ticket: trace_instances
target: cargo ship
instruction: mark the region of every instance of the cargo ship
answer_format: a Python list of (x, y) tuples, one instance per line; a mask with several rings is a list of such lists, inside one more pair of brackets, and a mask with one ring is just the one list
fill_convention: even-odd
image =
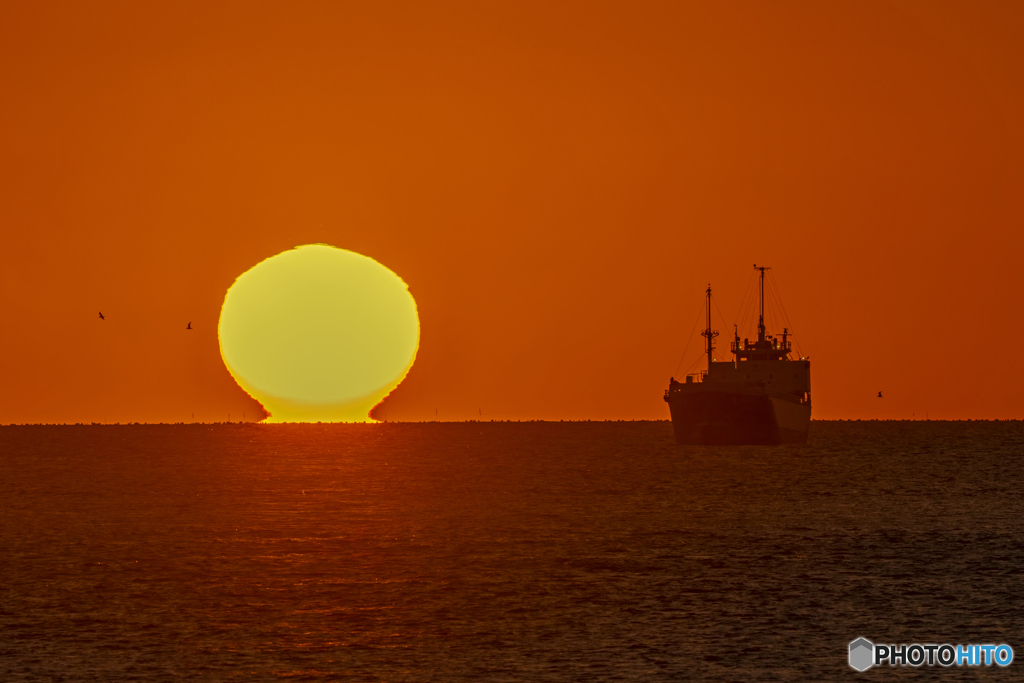
[(781, 337), (768, 334), (764, 322), (765, 267), (754, 266), (759, 273), (759, 311), (757, 341), (740, 340), (737, 328), (731, 347), (732, 361), (716, 361), (714, 357), (716, 331), (711, 328), (711, 286), (707, 287), (707, 326), (701, 334), (706, 339), (707, 370), (686, 376), (682, 383), (672, 378), (663, 398), (668, 404), (676, 440), (679, 444), (710, 445), (806, 443), (811, 414), (810, 363), (809, 358), (791, 358), (792, 348), (789, 329), (784, 327)]

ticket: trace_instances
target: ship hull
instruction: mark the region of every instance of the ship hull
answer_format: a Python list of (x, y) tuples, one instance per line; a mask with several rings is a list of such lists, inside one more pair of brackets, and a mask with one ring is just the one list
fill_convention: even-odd
[(791, 401), (788, 397), (773, 396), (764, 392), (725, 388), (712, 388), (704, 384), (684, 385), (678, 390), (669, 392), (665, 399), (668, 403), (676, 439), (679, 444), (698, 445), (765, 445), (806, 442), (811, 413), (810, 404)]

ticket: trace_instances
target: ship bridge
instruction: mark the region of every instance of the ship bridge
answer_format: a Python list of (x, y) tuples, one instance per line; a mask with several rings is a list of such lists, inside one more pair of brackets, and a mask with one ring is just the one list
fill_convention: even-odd
[(747, 360), (780, 360), (787, 359), (792, 349), (792, 342), (788, 340), (788, 328), (784, 328), (782, 339), (780, 340), (771, 335), (765, 335), (761, 332), (762, 339), (752, 342), (745, 338), (741, 343), (738, 337), (731, 343), (731, 351), (738, 361)]

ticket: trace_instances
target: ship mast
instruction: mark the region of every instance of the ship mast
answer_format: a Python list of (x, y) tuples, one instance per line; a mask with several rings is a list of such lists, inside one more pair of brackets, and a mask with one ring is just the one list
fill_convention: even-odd
[(771, 267), (758, 267), (755, 263), (754, 268), (760, 271), (760, 281), (759, 285), (760, 295), (760, 305), (758, 329), (758, 342), (764, 342), (766, 339), (766, 329), (764, 323), (764, 282), (765, 270)]
[(711, 329), (711, 287), (709, 283), (706, 291), (707, 297), (706, 305), (707, 317), (707, 328), (701, 333), (706, 339), (706, 351), (708, 359), (708, 373), (710, 373), (711, 367), (713, 360), (713, 350), (716, 348), (713, 341), (720, 333)]

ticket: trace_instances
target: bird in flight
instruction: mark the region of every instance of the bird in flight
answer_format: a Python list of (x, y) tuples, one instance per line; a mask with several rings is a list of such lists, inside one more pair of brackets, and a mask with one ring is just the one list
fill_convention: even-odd
[(878, 398), (882, 398), (883, 396), (881, 391), (879, 391), (877, 396)]
[(105, 316), (101, 313), (103, 312), (99, 312), (99, 317), (101, 320), (105, 320)]
[(194, 329), (191, 326), (191, 322), (189, 322), (186, 328), (188, 330)]

